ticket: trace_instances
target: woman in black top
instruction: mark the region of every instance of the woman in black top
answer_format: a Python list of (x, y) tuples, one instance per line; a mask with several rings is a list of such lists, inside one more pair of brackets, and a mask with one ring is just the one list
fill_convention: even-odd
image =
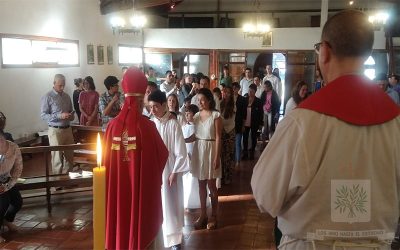
[(76, 88), (73, 93), (73, 100), (74, 110), (75, 110), (79, 121), (81, 114), (79, 107), (79, 101), (78, 103), (80, 93), (83, 91), (83, 79), (81, 78), (76, 78), (78, 79), (74, 79), (74, 83), (76, 87)]
[(263, 114), (262, 103), (260, 99), (255, 96), (257, 90), (257, 86), (254, 84), (250, 84), (249, 89), (248, 96), (246, 97), (247, 105), (247, 116), (245, 122), (245, 130), (243, 136), (243, 143), (244, 147), (243, 152), (243, 159), (247, 159), (248, 155), (248, 140), (250, 130), (251, 132), (251, 136), (252, 144), (250, 150), (250, 160), (254, 159), (254, 153), (257, 142), (257, 132), (260, 127), (261, 129), (263, 118)]

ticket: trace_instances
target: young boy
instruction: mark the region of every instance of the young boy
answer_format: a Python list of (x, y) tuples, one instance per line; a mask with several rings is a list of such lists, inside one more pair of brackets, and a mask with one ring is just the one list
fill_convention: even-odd
[[(189, 172), (183, 176), (184, 196), (184, 207), (187, 209), (193, 209), (200, 208), (200, 202), (198, 186), (198, 182), (197, 178), (193, 178), (191, 173)], [(184, 138), (188, 138), (195, 134), (195, 127), (193, 123), (193, 116), (200, 110), (197, 106), (193, 104), (189, 104), (185, 112), (186, 124), (182, 127)], [(190, 159), (192, 154), (194, 141), (186, 144), (187, 151)]]
[(190, 104), (191, 106), (191, 97), (186, 97), (184, 100), (184, 104), (180, 107), (179, 112), (181, 113), (185, 113), (187, 109), (189, 106)]
[(188, 158), (181, 126), (173, 117), (167, 108), (167, 101), (165, 93), (161, 92), (160, 90), (156, 90), (148, 96), (148, 100), (151, 114), (154, 116), (151, 120), (156, 124), (157, 129), (169, 152), (168, 158), (162, 177), (163, 183), (161, 189), (163, 213), (164, 222), (162, 226), (163, 232), (164, 246), (167, 248), (180, 249), (182, 240), (182, 228), (184, 224), (183, 190), (182, 179), (182, 174), (189, 170)]

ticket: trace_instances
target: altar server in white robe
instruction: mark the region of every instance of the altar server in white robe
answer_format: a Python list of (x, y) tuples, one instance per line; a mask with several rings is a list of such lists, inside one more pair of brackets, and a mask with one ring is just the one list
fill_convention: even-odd
[(180, 249), (182, 240), (182, 230), (184, 223), (183, 190), (182, 179), (182, 175), (189, 170), (188, 158), (184, 139), (181, 127), (173, 115), (169, 113), (166, 104), (167, 100), (164, 92), (157, 90), (148, 96), (151, 113), (155, 116), (152, 119), (156, 125), (157, 129), (169, 152), (169, 156), (163, 174), (163, 181), (161, 195), (162, 195), (163, 217), (164, 221), (162, 226), (164, 246), (173, 249)]

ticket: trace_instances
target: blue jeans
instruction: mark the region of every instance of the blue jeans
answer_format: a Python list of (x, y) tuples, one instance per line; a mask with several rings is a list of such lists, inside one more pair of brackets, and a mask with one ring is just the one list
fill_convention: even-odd
[(240, 161), (241, 157), (241, 148), (242, 138), (242, 134), (240, 133), (236, 133), (235, 136), (235, 161), (238, 162)]

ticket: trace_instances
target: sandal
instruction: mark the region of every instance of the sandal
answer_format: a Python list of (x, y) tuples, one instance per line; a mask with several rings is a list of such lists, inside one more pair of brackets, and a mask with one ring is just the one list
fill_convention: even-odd
[(217, 221), (216, 217), (213, 216), (213, 218), (212, 216), (207, 224), (207, 229), (209, 230), (213, 230), (217, 228)]
[(207, 226), (208, 218), (206, 217), (199, 217), (194, 224), (194, 226), (195, 230), (199, 230), (207, 228)]

